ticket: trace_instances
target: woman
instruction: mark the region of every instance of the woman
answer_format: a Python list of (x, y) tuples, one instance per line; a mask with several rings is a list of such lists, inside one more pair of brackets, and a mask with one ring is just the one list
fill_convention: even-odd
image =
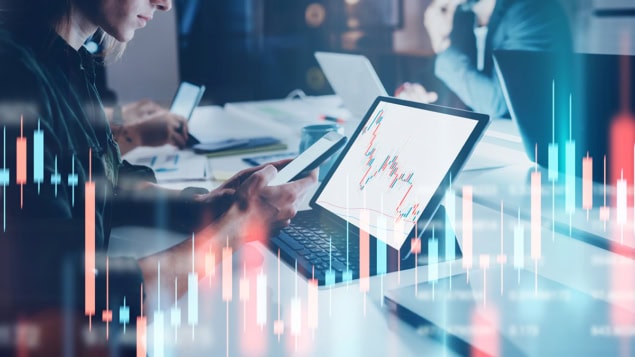
[[(155, 12), (171, 10), (171, 0), (1, 0), (2, 22), (0, 33), (0, 122), (6, 134), (5, 167), (9, 169), (10, 181), (6, 187), (6, 230), (0, 233), (0, 322), (22, 320), (46, 311), (63, 311), (74, 316), (92, 315), (92, 322), (101, 321), (102, 311), (106, 309), (106, 254), (111, 226), (118, 224), (146, 224), (196, 233), (196, 250), (204, 253), (211, 247), (219, 257), (224, 244), (237, 245), (245, 237), (245, 228), (274, 229), (287, 224), (296, 212), (295, 203), (316, 180), (315, 174), (296, 182), (269, 188), (267, 183), (285, 163), (281, 162), (241, 172), (213, 192), (192, 188), (177, 192), (163, 189), (150, 182), (152, 177), (142, 170), (122, 163), (94, 84), (93, 57), (81, 46), (91, 35), (102, 36), (112, 51), (117, 51), (151, 20)], [(162, 265), (161, 284), (170, 287), (176, 276), (181, 283), (187, 281), (187, 274), (191, 269), (192, 241), (186, 241), (167, 250), (142, 259), (109, 258), (109, 309), (113, 311), (113, 323), (119, 322), (118, 308), (126, 297), (132, 325), (140, 312), (140, 288), (142, 283), (146, 292), (156, 292), (158, 265)], [(95, 252), (95, 309), (86, 308), (85, 285), (93, 276), (84, 274), (85, 241), (94, 227)], [(40, 134), (44, 136), (43, 151), (33, 145)], [(94, 215), (90, 191), (84, 188), (95, 186)], [(152, 311), (152, 296), (147, 294), (146, 311)], [(185, 292), (186, 284), (179, 284), (179, 295)], [(200, 278), (204, 271), (197, 266)]]

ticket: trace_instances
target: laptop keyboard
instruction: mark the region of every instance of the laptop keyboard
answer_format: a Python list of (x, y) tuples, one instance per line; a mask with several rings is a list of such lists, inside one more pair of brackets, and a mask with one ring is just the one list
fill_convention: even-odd
[[(318, 280), (319, 285), (324, 285), (327, 272), (331, 272), (334, 282), (342, 281), (347, 271), (350, 279), (358, 279), (359, 271), (359, 241), (357, 232), (349, 228), (349, 239), (347, 244), (346, 227), (337, 225), (333, 222), (326, 222), (317, 218), (311, 211), (298, 213), (290, 226), (283, 229), (277, 236), (272, 238), (271, 242), (274, 247), (280, 249), (281, 257), (293, 266), (297, 258), (298, 272), (308, 278), (314, 278)], [(348, 261), (347, 258), (347, 248), (348, 246)]]

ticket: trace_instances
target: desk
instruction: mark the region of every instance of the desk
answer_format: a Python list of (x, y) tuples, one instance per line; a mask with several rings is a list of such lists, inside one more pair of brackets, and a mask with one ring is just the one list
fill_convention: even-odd
[[(195, 330), (185, 324), (176, 331), (167, 327), (165, 337), (165, 350), (168, 354), (202, 355), (220, 355), (224, 353), (232, 355), (391, 355), (419, 355), (422, 350), (437, 355), (456, 355), (433, 340), (420, 338), (417, 332), (392, 315), (388, 314), (383, 306), (383, 291), (404, 284), (414, 284), (416, 272), (410, 271), (389, 275), (381, 279), (372, 279), (370, 293), (365, 297), (360, 293), (358, 284), (343, 285), (330, 289), (319, 289), (318, 329), (311, 329), (308, 325), (307, 296), (309, 287), (306, 280), (297, 276), (292, 269), (284, 263), (279, 265), (277, 257), (259, 243), (252, 243), (234, 254), (232, 301), (228, 304), (222, 300), (220, 281), (221, 267), (217, 267), (217, 272), (210, 282), (205, 278), (201, 279), (199, 293), (199, 323)], [(113, 230), (110, 248), (110, 255), (133, 255), (140, 257), (154, 253), (181, 242), (190, 237), (169, 232), (143, 228), (128, 227)], [(200, 120), (207, 120), (207, 126), (221, 129), (204, 137), (198, 130), (194, 133), (202, 140), (210, 140), (218, 136), (228, 135), (232, 136), (271, 133), (272, 129), (258, 124), (258, 120), (248, 120), (226, 115), (217, 108), (203, 108), (198, 110), (191, 125), (195, 131)], [(266, 323), (261, 330), (256, 323), (256, 282), (259, 272), (267, 276), (267, 286)], [(209, 161), (212, 170), (235, 171), (247, 167), (238, 156), (225, 158), (214, 158)], [(300, 332), (297, 337), (291, 333), (291, 298), (298, 296), (301, 302)], [(255, 253), (263, 258), (262, 264), (252, 269), (244, 269), (240, 257)], [(278, 305), (280, 305), (280, 317), (285, 323), (285, 330), (279, 341), (273, 330), (273, 321), (278, 318)], [(241, 279), (247, 279), (251, 298), (245, 305), (240, 301)], [(296, 133), (285, 136), (289, 147), (297, 146), (299, 141), (299, 127)], [(188, 296), (184, 296), (178, 301), (183, 317), (188, 310)], [(153, 327), (151, 323), (148, 330), (148, 345), (151, 355), (153, 351)], [(171, 183), (170, 187), (177, 188), (193, 184), (189, 183)], [(208, 180), (205, 185), (210, 188), (220, 183)], [(421, 268), (416, 274), (423, 276), (427, 274), (426, 268)], [(441, 267), (441, 274), (449, 274), (445, 269)], [(169, 294), (172, 287), (167, 287), (165, 293)]]
[[(220, 283), (221, 268), (217, 265), (216, 274), (211, 280), (204, 277), (199, 285), (199, 324), (194, 328), (187, 326), (183, 317), (181, 327), (175, 331), (166, 324), (166, 333), (163, 340), (167, 355), (372, 355), (456, 355), (456, 353), (389, 314), (383, 304), (383, 292), (398, 287), (409, 286), (428, 277), (428, 267), (370, 278), (370, 292), (365, 296), (360, 293), (358, 282), (318, 290), (317, 328), (309, 328), (307, 304), (309, 285), (284, 263), (280, 264), (276, 256), (259, 243), (251, 243), (234, 254), (232, 296), (231, 302), (223, 302)], [(512, 241), (514, 225), (519, 219), (513, 214), (514, 206), (527, 207), (527, 202), (510, 197), (506, 187), (526, 184), (527, 174), (533, 167), (527, 160), (509, 122), (495, 122), (470, 159), (471, 170), (463, 172), (456, 183), (457, 191), (464, 185), (475, 186), (473, 257), (488, 255), (492, 263), (489, 269), (490, 278), (495, 278), (497, 270), (495, 255), (501, 253), (512, 257), (514, 253)], [(632, 260), (557, 233), (552, 236), (549, 224), (542, 227), (542, 256), (538, 264), (526, 264), (525, 269), (551, 279), (635, 312), (634, 294), (611, 295), (616, 282), (606, 278), (615, 276), (615, 261), (622, 271), (635, 271)], [(115, 229), (111, 242), (111, 254), (147, 255), (189, 238), (168, 232), (159, 232), (138, 228)], [(209, 120), (215, 128), (223, 128), (222, 135), (277, 132), (278, 125), (269, 126), (256, 118), (232, 116), (218, 108), (203, 108), (196, 112), (201, 121)], [(266, 275), (265, 303), (266, 321), (262, 328), (256, 322), (256, 282), (259, 274)], [(237, 157), (210, 159), (212, 170), (234, 171), (247, 167)], [(438, 265), (440, 278), (461, 272), (462, 260)], [(291, 332), (291, 302), (297, 296), (301, 302), (297, 334)], [(255, 255), (263, 259), (250, 269), (241, 264), (241, 256)], [(278, 339), (273, 330), (274, 320), (278, 319), (278, 310), (285, 325), (283, 335)], [(289, 128), (288, 145), (296, 145), (300, 134)], [(153, 325), (148, 330), (148, 350), (153, 353)], [(187, 309), (187, 295), (177, 302), (184, 316)], [(513, 211), (499, 211), (500, 202), (506, 200)], [(477, 263), (470, 274), (483, 275)], [(457, 213), (460, 218), (461, 197), (456, 197)], [(501, 222), (505, 245), (500, 248)], [(245, 296), (248, 285), (249, 299), (242, 301), (240, 295)], [(204, 182), (210, 189), (219, 182)], [(462, 243), (462, 231), (458, 229), (459, 242)], [(496, 158), (504, 151), (506, 158)], [(148, 236), (155, 237), (149, 245)], [(496, 189), (493, 193), (487, 187)], [(512, 265), (511, 259), (505, 264)]]

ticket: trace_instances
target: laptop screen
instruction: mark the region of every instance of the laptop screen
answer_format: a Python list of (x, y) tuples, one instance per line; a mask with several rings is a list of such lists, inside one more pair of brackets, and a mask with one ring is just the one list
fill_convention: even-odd
[(325, 183), (315, 199), (314, 203), (359, 228), (363, 228), (376, 238), (399, 250), (433, 197), (446, 188), (439, 189), (452, 170), (458, 170), (482, 131), (486, 120), (477, 128), (480, 120), (488, 117), (477, 114), (424, 105), (411, 105), (408, 101), (378, 100), (347, 148), (337, 167)]
[(361, 55), (348, 54), (324, 52), (316, 52), (315, 56), (331, 86), (337, 95), (341, 98), (344, 105), (351, 113), (354, 120), (361, 120), (366, 112), (377, 96), (386, 96), (387, 93), (370, 61), (365, 56)]

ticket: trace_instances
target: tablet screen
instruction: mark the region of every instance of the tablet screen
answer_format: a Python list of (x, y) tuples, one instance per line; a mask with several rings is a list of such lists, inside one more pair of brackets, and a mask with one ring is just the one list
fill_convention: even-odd
[(437, 192), (444, 179), (457, 159), (464, 161), (469, 151), (462, 151), (475, 131), (479, 120), (457, 115), (452, 115), (412, 106), (383, 101), (379, 101), (346, 151), (343, 157), (315, 200), (315, 204), (333, 213), (357, 227), (366, 227), (371, 235), (397, 249), (401, 247), (426, 207)]

